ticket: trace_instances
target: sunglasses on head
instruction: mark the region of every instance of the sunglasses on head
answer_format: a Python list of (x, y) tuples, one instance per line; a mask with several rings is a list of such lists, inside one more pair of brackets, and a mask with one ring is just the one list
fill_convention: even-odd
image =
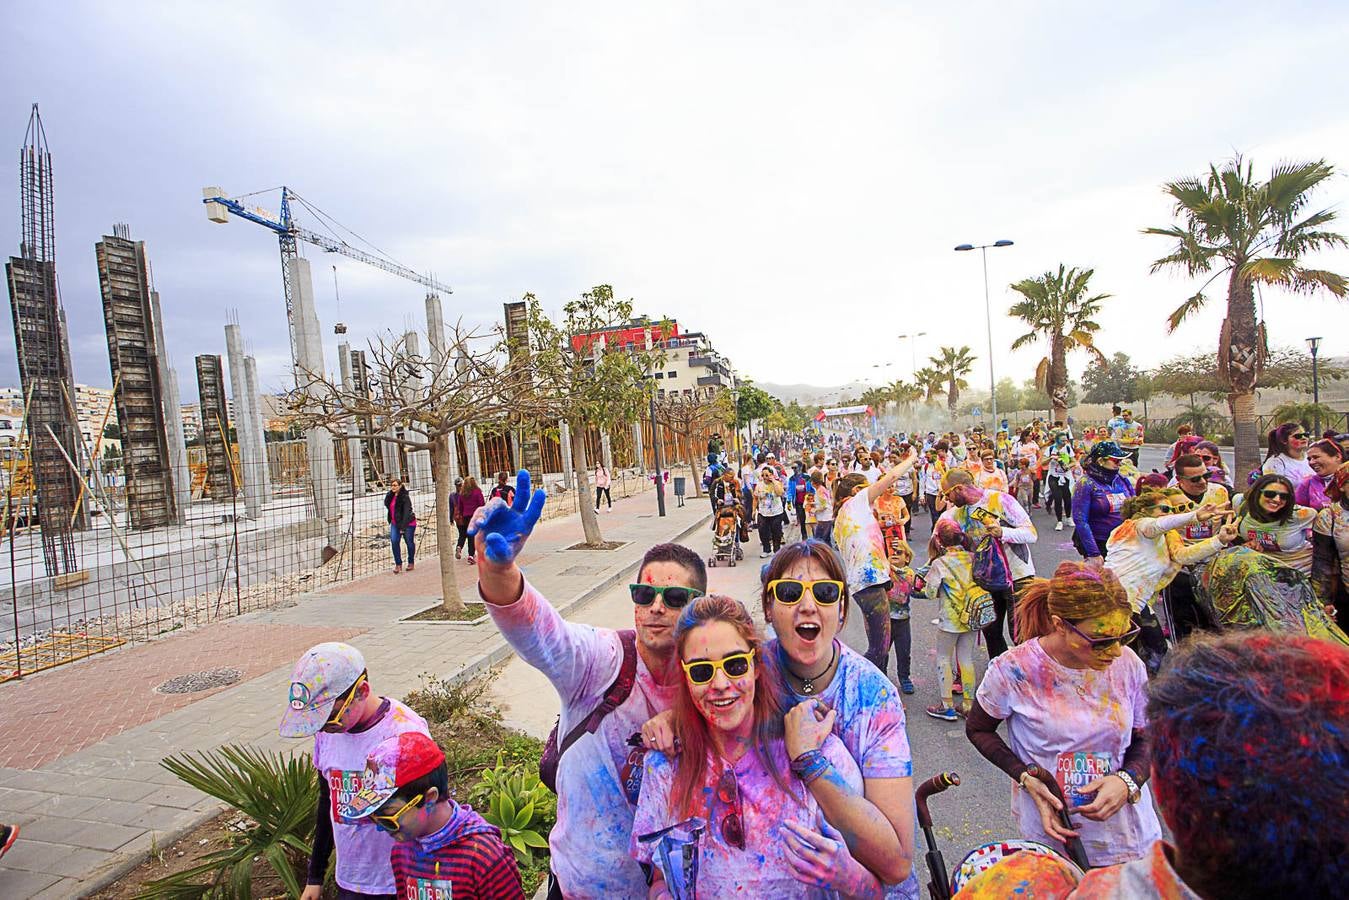
[(629, 584), (632, 601), (639, 606), (651, 606), (659, 596), (666, 608), (673, 609), (681, 609), (694, 599), (703, 596), (703, 592), (697, 589), (680, 586), (659, 586), (647, 584)]
[(817, 604), (824, 605), (832, 605), (839, 602), (843, 595), (844, 582), (836, 580), (807, 580), (783, 578), (768, 582), (767, 589), (770, 596), (777, 602), (787, 605), (794, 605), (800, 602), (808, 589)]
[(1290, 496), (1286, 491), (1273, 489), (1262, 489), (1260, 493), (1263, 498), (1268, 499), (1278, 499), (1285, 502)]
[(420, 804), (424, 798), (424, 794), (417, 794), (414, 798), (404, 805), (394, 813), (390, 815), (372, 814), (370, 818), (371, 822), (382, 830), (390, 834), (394, 834), (399, 830), (401, 817)]
[(1095, 652), (1105, 651), (1119, 644), (1128, 642), (1141, 632), (1141, 628), (1136, 626), (1119, 636), (1106, 638), (1092, 638), (1083, 632), (1072, 623), (1065, 620), (1065, 624), (1075, 633), (1089, 644), (1091, 649)]
[(717, 670), (721, 670), (730, 678), (741, 678), (749, 672), (754, 658), (754, 651), (747, 651), (726, 656), (719, 660), (700, 660), (689, 662), (680, 662), (689, 681), (694, 684), (701, 685), (711, 682), (715, 676)]

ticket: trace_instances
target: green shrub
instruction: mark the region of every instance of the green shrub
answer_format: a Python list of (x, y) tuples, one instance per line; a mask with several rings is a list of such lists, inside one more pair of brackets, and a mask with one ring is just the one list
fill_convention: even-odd
[(519, 863), (526, 864), (531, 860), (535, 849), (548, 850), (546, 836), (556, 818), (556, 798), (540, 781), (536, 773), (520, 764), (507, 764), (500, 753), (494, 768), (484, 770), (478, 783), (470, 792), (470, 799), (483, 818), (500, 829), (504, 840), (513, 850)]
[(169, 876), (146, 883), (137, 898), (191, 900), (210, 896), (235, 900), (252, 900), (255, 867), (263, 860), (291, 898), (301, 895), (314, 835), (314, 813), (318, 800), (318, 779), (309, 754), (284, 755), (231, 744), (215, 751), (167, 757), (160, 764), (188, 785), (226, 803), (247, 817), (248, 824), (235, 835), (232, 845), (205, 855), (197, 865)]
[(499, 721), (500, 713), (488, 699), (489, 689), (499, 673), (494, 670), (474, 678), (459, 682), (443, 679), (427, 673), (420, 675), (421, 687), (407, 694), (403, 702), (424, 718), (429, 723), (447, 722), (466, 715), (485, 716)]

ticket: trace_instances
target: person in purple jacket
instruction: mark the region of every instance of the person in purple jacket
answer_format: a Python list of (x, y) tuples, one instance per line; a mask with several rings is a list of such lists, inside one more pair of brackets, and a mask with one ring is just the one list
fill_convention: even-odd
[(1134, 487), (1119, 472), (1121, 461), (1131, 456), (1114, 441), (1101, 441), (1093, 446), (1084, 467), (1085, 476), (1078, 484), (1073, 494), (1072, 515), (1074, 526), (1073, 544), (1089, 565), (1100, 567), (1104, 561), (1107, 541), (1111, 532), (1123, 522), (1122, 511), (1125, 501), (1134, 495)]

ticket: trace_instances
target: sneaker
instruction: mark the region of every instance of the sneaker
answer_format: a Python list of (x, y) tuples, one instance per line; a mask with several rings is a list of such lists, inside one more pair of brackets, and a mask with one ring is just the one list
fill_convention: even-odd
[(0, 825), (0, 857), (4, 856), (6, 852), (10, 849), (17, 839), (20, 829), (18, 825)]
[(471, 565), (475, 565), (476, 561), (473, 556), (469, 556), (467, 560), (467, 564)]
[(409, 562), (406, 568), (406, 572), (413, 572), (415, 567), (414, 563)]
[(401, 574), (402, 570), (401, 564), (395, 566), (393, 572), (395, 574)]
[(954, 722), (959, 721), (960, 716), (956, 709), (950, 706), (938, 705), (926, 707), (927, 714), (934, 718), (950, 722)]
[(1064, 524), (1062, 520), (1059, 520), (1056, 524), (1055, 531), (1062, 531), (1064, 527)]
[(907, 677), (900, 678), (900, 686), (903, 693), (907, 695), (911, 695), (915, 693), (915, 688), (911, 679)]
[(766, 551), (762, 551), (760, 555), (760, 559), (765, 559), (770, 558), (772, 554)]
[(455, 558), (458, 559), (462, 558), (462, 551), (463, 553), (462, 547), (458, 547), (460, 548), (456, 548), (455, 554)]

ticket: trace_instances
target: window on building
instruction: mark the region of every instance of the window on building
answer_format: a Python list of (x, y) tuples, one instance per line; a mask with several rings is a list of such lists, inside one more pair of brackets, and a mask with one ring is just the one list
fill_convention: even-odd
[(678, 374), (677, 371), (672, 370), (667, 373), (667, 378), (677, 378)]
[(665, 377), (663, 372), (656, 372), (654, 376), (657, 380), (663, 379)]

